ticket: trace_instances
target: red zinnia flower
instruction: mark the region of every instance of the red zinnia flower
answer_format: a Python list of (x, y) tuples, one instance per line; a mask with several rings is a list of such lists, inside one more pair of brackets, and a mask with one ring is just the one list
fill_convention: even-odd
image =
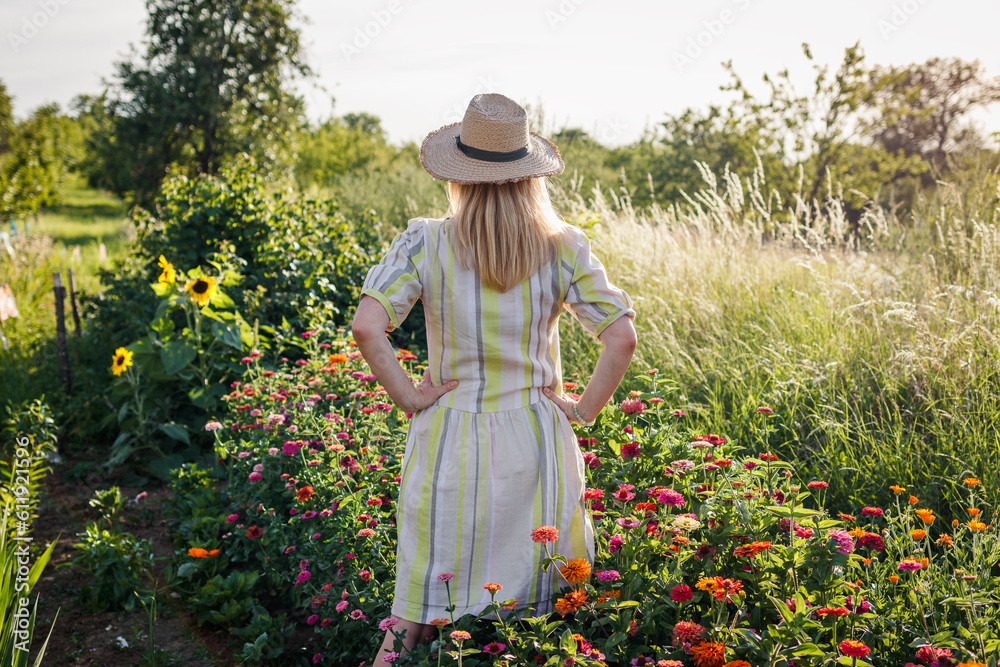
[(693, 600), (693, 593), (690, 587), (682, 584), (673, 588), (670, 594), (672, 601), (679, 604)]
[(867, 656), (870, 652), (870, 650), (864, 643), (852, 640), (845, 640), (838, 645), (843, 654), (849, 657), (858, 657), (862, 658)]
[(303, 502), (308, 500), (313, 496), (314, 492), (311, 486), (305, 486), (297, 490), (296, 495), (298, 501)]
[(248, 528), (246, 535), (249, 539), (257, 539), (261, 537), (264, 531), (259, 527), (255, 526), (252, 526)]

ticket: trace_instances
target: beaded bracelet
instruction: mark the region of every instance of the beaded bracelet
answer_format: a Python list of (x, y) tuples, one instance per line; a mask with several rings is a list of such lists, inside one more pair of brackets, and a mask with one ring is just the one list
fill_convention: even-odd
[(592, 427), (596, 421), (596, 420), (588, 422), (583, 419), (578, 410), (577, 403), (573, 403), (573, 410), (576, 417), (579, 422), (584, 426), (588, 427)]

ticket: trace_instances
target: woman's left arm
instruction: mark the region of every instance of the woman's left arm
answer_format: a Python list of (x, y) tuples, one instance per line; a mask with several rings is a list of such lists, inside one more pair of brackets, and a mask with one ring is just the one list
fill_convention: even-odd
[(458, 382), (454, 380), (435, 387), (426, 375), (421, 383), (415, 387), (407, 376), (385, 335), (386, 328), (390, 323), (389, 316), (382, 304), (374, 298), (366, 295), (361, 298), (352, 325), (352, 333), (360, 351), (379, 382), (385, 389), (389, 396), (398, 407), (408, 413), (413, 413), (431, 406), (440, 396), (457, 387)]

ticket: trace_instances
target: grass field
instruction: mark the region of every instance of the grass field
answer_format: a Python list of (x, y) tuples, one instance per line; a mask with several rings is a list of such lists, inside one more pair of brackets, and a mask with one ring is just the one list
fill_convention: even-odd
[[(770, 440), (784, 455), (805, 462), (808, 474), (830, 483), (833, 494), (843, 500), (885, 501), (894, 482), (936, 507), (956, 497), (964, 475), (995, 479), (1000, 466), (1000, 237), (996, 209), (996, 180), (991, 178), (980, 186), (993, 203), (984, 219), (966, 215), (962, 202), (942, 198), (905, 222), (878, 212), (864, 219), (856, 235), (834, 203), (817, 219), (777, 223), (780, 212), (767, 209), (764, 195), (732, 180), (707, 188), (685, 209), (633, 211), (626, 201), (587, 201), (562, 193), (558, 206), (570, 220), (597, 222), (590, 235), (612, 278), (635, 299), (639, 337), (632, 389), (648, 386), (641, 371), (654, 367), (674, 385), (674, 404), (698, 428), (722, 434), (753, 451), (762, 442), (751, 417), (759, 406), (774, 408), (780, 425)], [(594, 342), (576, 326), (563, 326), (563, 354), (566, 373), (589, 374), (597, 351)]]

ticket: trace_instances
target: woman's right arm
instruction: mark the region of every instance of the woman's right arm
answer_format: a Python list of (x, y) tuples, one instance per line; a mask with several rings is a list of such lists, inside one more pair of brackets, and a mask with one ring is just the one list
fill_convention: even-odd
[[(631, 317), (622, 316), (606, 328), (599, 337), (603, 345), (591, 379), (576, 405), (581, 417), (588, 422), (593, 421), (613, 395), (623, 378), (630, 364), (637, 342), (637, 338)], [(542, 392), (557, 404), (572, 422), (580, 423), (573, 409), (573, 401), (555, 394), (551, 388), (545, 387)]]

